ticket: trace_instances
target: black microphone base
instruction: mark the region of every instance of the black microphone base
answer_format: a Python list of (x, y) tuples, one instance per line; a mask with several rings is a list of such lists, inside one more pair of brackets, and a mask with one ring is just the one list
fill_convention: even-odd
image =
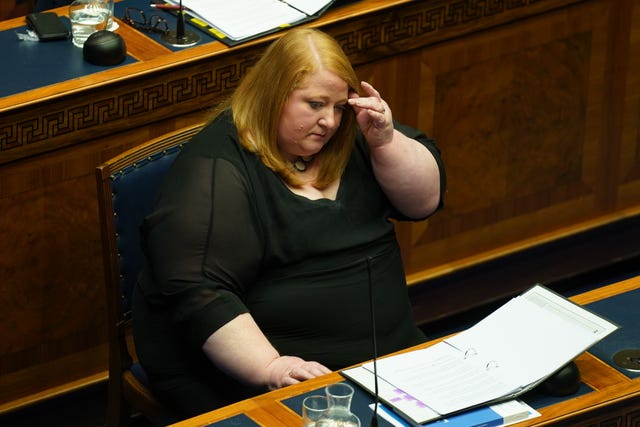
[(162, 36), (162, 40), (166, 43), (175, 47), (188, 47), (192, 46), (196, 44), (200, 41), (200, 36), (196, 33), (191, 31), (185, 30), (183, 36), (179, 37), (176, 30), (171, 30)]

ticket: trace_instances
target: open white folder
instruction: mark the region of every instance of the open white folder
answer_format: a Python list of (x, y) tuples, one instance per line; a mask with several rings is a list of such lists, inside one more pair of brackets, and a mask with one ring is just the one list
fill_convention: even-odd
[[(472, 327), (429, 347), (377, 360), (379, 399), (414, 423), (419, 424), (474, 407), (514, 398), (531, 389), (597, 342), (616, 330), (618, 326), (540, 285), (536, 285), (525, 293), (511, 300)], [(373, 393), (374, 388), (373, 361), (342, 371), (343, 375), (359, 384)]]

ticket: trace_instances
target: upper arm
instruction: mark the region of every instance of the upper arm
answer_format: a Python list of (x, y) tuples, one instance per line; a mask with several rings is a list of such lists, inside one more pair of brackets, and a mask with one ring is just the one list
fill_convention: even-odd
[(438, 167), (440, 182), (440, 200), (438, 205), (438, 209), (442, 208), (444, 204), (444, 196), (446, 189), (446, 172), (440, 149), (433, 138), (429, 137), (425, 133), (421, 131), (395, 121), (394, 122), (394, 127), (408, 137), (416, 140), (426, 147), (433, 157)]
[(186, 322), (192, 325), (199, 341), (246, 309), (242, 301), (245, 289), (254, 279), (261, 260), (261, 245), (254, 219), (246, 183), (236, 167), (226, 160), (192, 156), (189, 161), (177, 162), (158, 201), (157, 208), (146, 220), (144, 230), (147, 254), (155, 285), (167, 304), (175, 321)]

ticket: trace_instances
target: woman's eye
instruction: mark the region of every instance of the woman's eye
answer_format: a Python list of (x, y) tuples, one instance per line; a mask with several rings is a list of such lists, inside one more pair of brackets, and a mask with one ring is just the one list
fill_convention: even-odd
[(312, 109), (321, 109), (323, 107), (323, 103), (319, 102), (312, 101), (308, 103), (310, 105)]
[(334, 107), (336, 110), (343, 111), (347, 110), (348, 106), (348, 104), (339, 104)]

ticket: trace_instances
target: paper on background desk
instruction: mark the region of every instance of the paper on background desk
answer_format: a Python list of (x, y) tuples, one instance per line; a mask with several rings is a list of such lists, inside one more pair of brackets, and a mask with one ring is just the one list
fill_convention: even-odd
[[(377, 369), (380, 399), (419, 424), (432, 419), (434, 414), (440, 417), (477, 406), (513, 398), (531, 389), (595, 343), (616, 330), (618, 326), (539, 285), (507, 303), (472, 327), (430, 347), (400, 354), (378, 360)], [(347, 377), (358, 383), (371, 392), (374, 384), (373, 362), (341, 372)], [(407, 405), (408, 400), (395, 400), (400, 391), (421, 405)]]
[[(286, 2), (275, 0), (183, 0), (182, 5), (190, 10), (189, 13), (220, 31), (233, 40), (241, 40), (285, 26), (291, 25), (306, 19), (330, 4), (334, 0), (290, 0)], [(168, 3), (179, 4), (179, 0), (167, 0)]]
[(295, 8), (303, 12), (308, 15), (313, 15), (317, 13), (325, 7), (332, 2), (324, 0), (287, 0), (286, 3)]

